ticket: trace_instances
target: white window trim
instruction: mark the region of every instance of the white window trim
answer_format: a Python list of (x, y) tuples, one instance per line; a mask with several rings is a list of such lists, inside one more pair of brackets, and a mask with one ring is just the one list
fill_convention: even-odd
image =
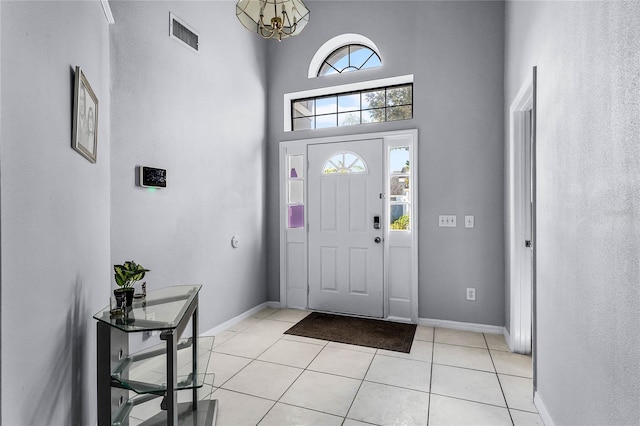
[[(413, 83), (414, 74), (406, 75), (382, 79), (365, 81), (341, 85), (290, 93), (284, 94), (284, 132), (288, 132), (292, 131), (291, 124), (291, 102), (296, 99), (301, 99), (354, 91), (358, 91), (382, 87)], [(317, 132), (320, 129), (312, 129)]]
[(349, 33), (337, 36), (324, 43), (317, 51), (311, 61), (308, 72), (308, 78), (316, 78), (320, 68), (329, 55), (339, 48), (351, 44), (361, 44), (373, 50), (380, 58), (382, 63), (382, 58), (378, 49), (374, 42), (366, 37), (359, 34)]

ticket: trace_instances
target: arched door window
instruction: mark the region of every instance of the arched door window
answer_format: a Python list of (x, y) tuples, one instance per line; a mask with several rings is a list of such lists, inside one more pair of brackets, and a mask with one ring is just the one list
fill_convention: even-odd
[(361, 157), (352, 152), (346, 151), (336, 154), (327, 160), (324, 165), (321, 173), (327, 175), (329, 174), (366, 173), (367, 171), (366, 165)]

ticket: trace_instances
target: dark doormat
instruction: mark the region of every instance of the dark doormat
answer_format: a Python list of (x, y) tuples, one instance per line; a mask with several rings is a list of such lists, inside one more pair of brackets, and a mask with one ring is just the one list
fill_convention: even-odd
[(410, 352), (416, 328), (415, 324), (398, 323), (386, 321), (313, 312), (284, 333), (288, 334), (331, 341), (407, 353)]

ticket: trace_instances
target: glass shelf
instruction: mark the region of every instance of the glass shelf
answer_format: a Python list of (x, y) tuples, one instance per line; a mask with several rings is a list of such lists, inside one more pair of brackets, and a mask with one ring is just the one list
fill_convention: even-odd
[[(161, 344), (130, 355), (124, 358), (116, 366), (111, 374), (111, 386), (133, 391), (139, 394), (152, 394), (162, 396), (167, 391), (166, 380), (166, 345)], [(198, 371), (194, 377), (192, 363), (192, 338), (179, 340), (177, 347), (177, 385), (176, 390), (183, 390), (203, 387), (210, 355), (210, 351), (214, 341), (214, 337), (203, 337), (199, 339), (198, 348), (199, 355), (197, 362)], [(209, 379), (213, 374), (207, 374)]]
[(176, 328), (179, 322), (197, 295), (201, 287), (199, 284), (195, 286), (177, 286), (149, 291), (145, 298), (134, 299), (132, 307), (128, 311), (126, 315), (117, 317), (111, 317), (109, 305), (93, 316), (97, 320), (103, 322), (128, 333), (132, 332), (166, 330)]
[[(124, 315), (112, 317), (108, 305), (93, 316), (97, 320), (98, 374), (98, 426), (129, 424), (129, 416), (133, 407), (159, 397), (164, 397), (161, 404), (162, 412), (142, 424), (165, 425), (174, 426), (186, 424), (205, 424), (209, 426), (214, 423), (217, 410), (217, 402), (197, 403), (199, 390), (202, 386), (213, 386), (213, 374), (207, 373), (214, 337), (198, 337), (198, 295), (201, 285), (165, 287), (147, 292), (145, 297), (134, 300)], [(159, 331), (161, 343), (153, 347), (131, 354), (129, 350), (130, 333)], [(178, 393), (181, 389), (190, 395), (191, 403), (178, 403)], [(180, 339), (189, 323), (191, 324), (191, 339)]]

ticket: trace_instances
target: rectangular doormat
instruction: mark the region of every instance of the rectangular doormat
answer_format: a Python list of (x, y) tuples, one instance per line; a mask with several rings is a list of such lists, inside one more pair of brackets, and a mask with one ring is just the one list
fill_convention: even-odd
[(342, 343), (369, 347), (407, 353), (410, 352), (417, 325), (364, 318), (344, 316), (317, 312), (313, 312), (285, 332), (285, 334), (294, 335)]

